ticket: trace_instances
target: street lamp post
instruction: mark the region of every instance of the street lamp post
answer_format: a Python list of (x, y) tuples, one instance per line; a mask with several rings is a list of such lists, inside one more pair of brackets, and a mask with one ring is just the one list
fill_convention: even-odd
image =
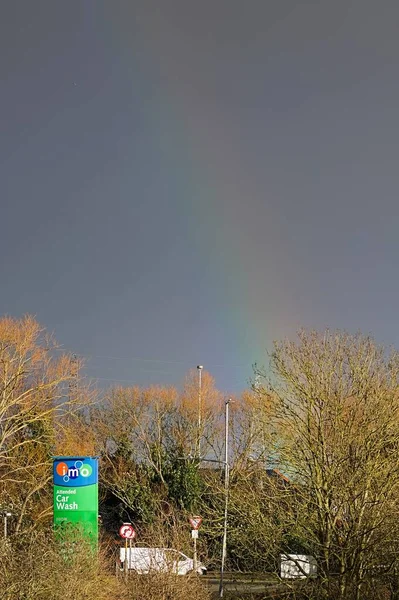
[[(230, 398), (225, 401), (225, 455), (224, 460), (201, 458), (200, 454), (198, 454), (199, 461), (224, 464), (225, 468), (225, 478), (224, 485), (225, 497), (224, 520), (221, 566), (220, 574), (219, 597), (222, 598), (224, 593), (224, 573), (227, 551), (227, 540), (228, 518), (229, 485), (229, 406), (232, 401)], [(196, 367), (200, 370), (204, 367), (201, 366)], [(189, 455), (189, 458), (194, 458), (193, 456)]]
[(222, 547), (222, 555), (220, 576), (219, 597), (222, 598), (224, 593), (224, 573), (227, 549), (227, 537), (228, 515), (229, 482), (229, 456), (228, 452), (229, 432), (229, 406), (231, 399), (225, 400), (225, 459), (224, 463), (225, 467), (225, 499), (224, 522), (224, 527)]
[(198, 375), (198, 431), (197, 436), (198, 434), (197, 441), (198, 457), (200, 460), (201, 454), (201, 435), (202, 413), (202, 375), (203, 365), (197, 365)]

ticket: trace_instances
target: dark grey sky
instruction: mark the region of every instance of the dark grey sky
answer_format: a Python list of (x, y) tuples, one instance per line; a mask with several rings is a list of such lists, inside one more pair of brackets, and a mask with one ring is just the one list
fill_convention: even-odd
[(399, 212), (398, 120), (399, 92), (399, 4), (392, 0), (315, 1), (219, 0), (114, 0), (106, 2), (90, 0), (4, 0), (0, 22), (1, 106), (0, 179), (2, 189), (0, 251), (0, 314), (35, 314), (67, 349), (88, 356), (87, 374), (104, 386), (115, 381), (138, 383), (179, 383), (188, 369), (201, 361), (226, 391), (243, 389), (253, 361), (263, 362), (272, 339), (292, 334), (301, 326), (343, 328), (371, 332), (382, 342), (399, 346), (398, 304)]

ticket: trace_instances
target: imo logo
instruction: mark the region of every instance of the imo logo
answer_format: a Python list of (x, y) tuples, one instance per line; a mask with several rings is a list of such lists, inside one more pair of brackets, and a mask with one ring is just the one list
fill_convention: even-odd
[(63, 462), (58, 463), (56, 467), (56, 473), (63, 478), (63, 481), (67, 483), (71, 480), (75, 480), (80, 476), (85, 478), (89, 477), (92, 473), (92, 469), (91, 465), (83, 462), (83, 461), (78, 460), (74, 462), (73, 466), (68, 466), (67, 463)]

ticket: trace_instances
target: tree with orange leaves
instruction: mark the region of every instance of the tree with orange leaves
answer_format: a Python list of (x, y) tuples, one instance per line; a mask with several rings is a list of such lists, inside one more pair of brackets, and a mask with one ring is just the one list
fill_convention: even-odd
[[(76, 361), (73, 357), (59, 352), (54, 340), (40, 326), (34, 318), (27, 316), (21, 319), (6, 317), (0, 319), (0, 481), (1, 485), (0, 502), (4, 504), (13, 504), (17, 520), (16, 528), (19, 529), (34, 499), (38, 508), (41, 503), (39, 498), (50, 482), (50, 472), (51, 456), (57, 449), (57, 439), (61, 433), (65, 424), (64, 419), (78, 412), (88, 399), (87, 395), (71, 394), (71, 383), (75, 381)], [(39, 509), (36, 513), (36, 518), (46, 515), (46, 509)]]
[(180, 413), (182, 420), (182, 425), (181, 429), (185, 432), (185, 441), (184, 446), (186, 454), (198, 458), (199, 450), (202, 457), (208, 456), (218, 450), (215, 446), (218, 435), (222, 430), (220, 419), (223, 413), (224, 404), (222, 394), (215, 386), (215, 380), (209, 372), (203, 370), (201, 376), (201, 383), (199, 386), (198, 370), (191, 369), (187, 375), (180, 401)]

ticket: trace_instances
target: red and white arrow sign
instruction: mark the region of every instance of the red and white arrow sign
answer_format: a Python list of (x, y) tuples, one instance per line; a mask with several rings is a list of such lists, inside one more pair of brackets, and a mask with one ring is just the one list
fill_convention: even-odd
[(198, 516), (194, 516), (190, 518), (189, 517), (189, 522), (193, 530), (197, 530), (199, 529), (202, 522), (202, 517)]
[(133, 539), (136, 537), (136, 533), (133, 527), (130, 523), (125, 523), (120, 527), (119, 532), (119, 534), (122, 538), (127, 539)]

